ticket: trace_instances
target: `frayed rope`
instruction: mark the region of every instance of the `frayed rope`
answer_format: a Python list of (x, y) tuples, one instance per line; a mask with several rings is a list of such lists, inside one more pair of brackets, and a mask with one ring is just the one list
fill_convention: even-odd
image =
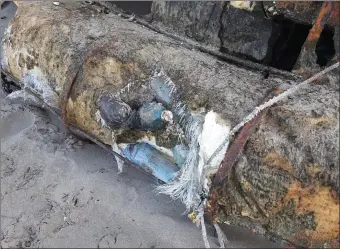
[[(321, 71), (308, 79), (297, 85), (280, 94), (261, 105), (255, 108), (253, 112), (252, 112), (248, 115), (237, 125), (231, 130), (230, 134), (230, 138), (234, 136), (244, 125), (250, 121), (256, 116), (263, 110), (269, 107), (282, 100), (288, 96), (295, 93), (296, 92), (303, 87), (338, 67), (339, 67), (339, 61), (331, 66)], [(229, 142), (229, 138), (224, 141), (212, 155), (209, 159), (207, 163), (209, 164), (223, 148), (225, 144)]]

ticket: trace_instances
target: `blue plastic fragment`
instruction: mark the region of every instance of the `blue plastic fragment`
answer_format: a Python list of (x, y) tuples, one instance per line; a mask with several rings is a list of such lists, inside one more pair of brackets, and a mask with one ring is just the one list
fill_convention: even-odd
[(169, 86), (166, 81), (166, 78), (164, 77), (156, 77), (152, 79), (151, 78), (150, 86), (151, 84), (151, 89), (155, 92), (157, 100), (167, 105), (170, 105), (172, 101), (171, 98), (171, 94), (170, 92), (171, 90)]
[(189, 151), (189, 147), (183, 144), (179, 144), (175, 146), (174, 146), (172, 150), (174, 157), (178, 166), (178, 167), (182, 168), (182, 166), (184, 163), (187, 157)]
[(162, 114), (165, 109), (160, 103), (150, 102), (152, 103), (147, 103), (140, 107), (140, 108), (137, 113), (140, 125), (141, 128), (145, 130), (151, 130), (149, 131), (159, 130), (164, 128), (166, 123), (165, 122), (161, 117)]
[(159, 179), (166, 183), (168, 183), (173, 180), (177, 176), (176, 172), (179, 171), (179, 167), (173, 162), (166, 158), (166, 156), (156, 149), (147, 143), (136, 143), (134, 144), (128, 144), (126, 148), (122, 152), (123, 155), (133, 163), (138, 166), (142, 168)]
[(150, 87), (153, 91), (155, 95), (156, 100), (164, 105), (168, 109), (173, 113), (173, 117), (174, 121), (178, 123), (183, 127), (187, 125), (188, 121), (187, 119), (191, 116), (189, 111), (188, 106), (181, 101), (181, 95), (179, 91), (171, 80), (165, 75), (161, 75), (159, 76), (154, 76), (150, 81)]

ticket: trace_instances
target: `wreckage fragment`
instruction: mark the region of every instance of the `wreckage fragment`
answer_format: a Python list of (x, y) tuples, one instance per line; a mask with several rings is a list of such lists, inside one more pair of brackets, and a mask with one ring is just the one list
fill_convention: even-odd
[[(2, 61), (3, 70), (23, 86), (33, 90), (49, 105), (60, 111), (64, 103), (67, 110), (65, 120), (109, 147), (141, 165), (151, 159), (143, 157), (141, 151), (163, 157), (164, 163), (155, 169), (158, 176), (169, 182), (163, 188), (174, 197), (182, 198), (189, 207), (200, 205), (202, 190), (210, 183), (204, 178), (217, 170), (220, 158), (209, 165), (205, 165), (211, 154), (229, 134), (230, 128), (235, 126), (262, 101), (268, 91), (283, 83), (293, 87), (296, 83), (272, 73), (264, 77), (262, 71), (251, 70), (223, 61), (205, 53), (192, 50), (185, 44), (112, 14), (105, 14), (92, 9), (92, 5), (80, 8), (78, 3), (64, 3), (56, 8), (52, 3), (21, 2), (16, 15), (11, 22), (3, 44), (4, 54)], [(339, 126), (338, 71), (322, 78), (286, 101), (271, 107), (261, 121), (258, 129), (251, 134), (230, 175), (224, 179), (222, 188), (215, 194), (220, 208), (216, 216), (218, 221), (248, 227), (259, 233), (270, 234), (276, 238), (304, 247), (337, 245), (339, 212)], [(97, 101), (107, 93), (117, 102), (104, 101), (104, 109)], [(181, 156), (176, 151), (179, 145), (186, 148)], [(118, 115), (114, 106), (122, 107), (122, 116)], [(180, 174), (174, 180), (165, 172)], [(73, 85), (68, 80), (79, 71)], [(143, 111), (141, 119), (129, 119), (137, 116), (139, 111)], [(131, 147), (134, 153), (122, 152)], [(155, 75), (160, 72), (159, 68), (163, 69), (164, 75)], [(69, 95), (64, 92), (70, 88)]]

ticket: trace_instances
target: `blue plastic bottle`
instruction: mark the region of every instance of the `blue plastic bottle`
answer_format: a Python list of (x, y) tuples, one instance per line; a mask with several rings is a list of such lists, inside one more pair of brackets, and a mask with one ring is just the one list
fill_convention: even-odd
[(129, 144), (122, 152), (123, 155), (133, 163), (138, 166), (149, 172), (157, 178), (166, 183), (168, 183), (176, 177), (176, 172), (180, 169), (177, 165), (168, 159), (167, 159), (165, 155), (147, 143), (137, 143), (133, 144)]

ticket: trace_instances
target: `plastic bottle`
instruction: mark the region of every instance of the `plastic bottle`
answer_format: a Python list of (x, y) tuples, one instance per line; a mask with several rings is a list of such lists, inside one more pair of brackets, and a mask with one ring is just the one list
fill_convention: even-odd
[(180, 168), (174, 163), (168, 159), (167, 159), (165, 155), (147, 143), (136, 143), (134, 144), (129, 144), (123, 149), (122, 154), (133, 163), (138, 166), (149, 172), (157, 178), (166, 183), (168, 183), (174, 179), (177, 175), (177, 172)]

